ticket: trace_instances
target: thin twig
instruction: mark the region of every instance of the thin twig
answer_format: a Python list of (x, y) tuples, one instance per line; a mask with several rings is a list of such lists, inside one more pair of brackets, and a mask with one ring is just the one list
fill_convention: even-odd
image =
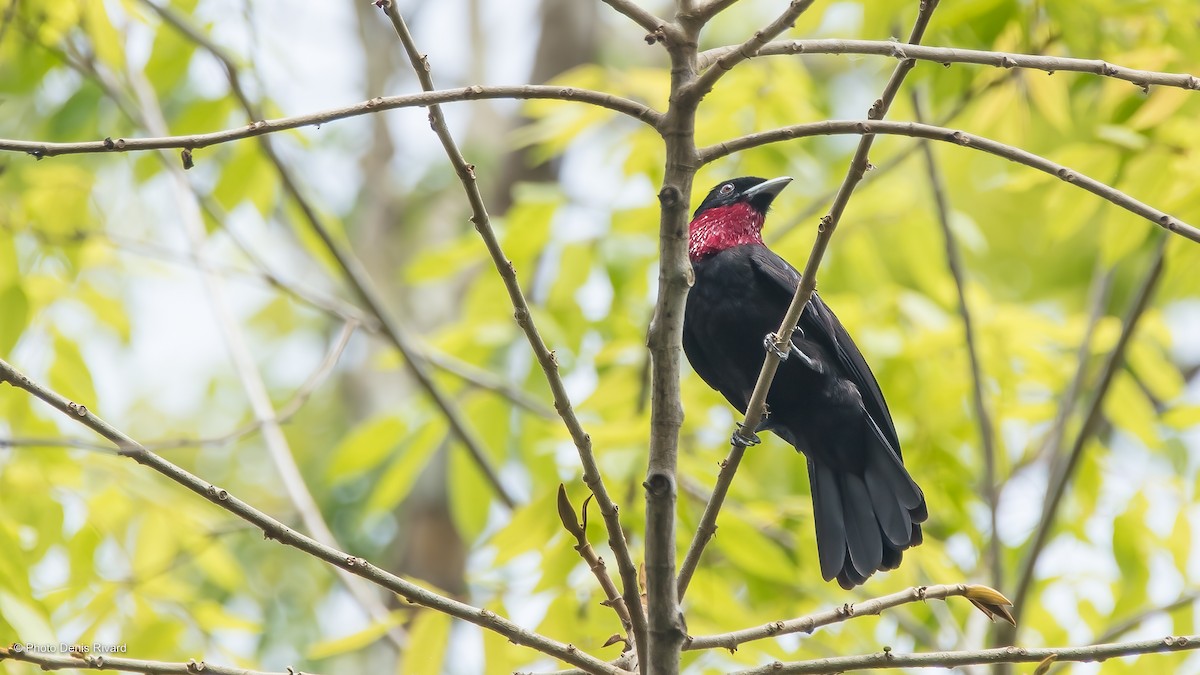
[(641, 7), (633, 0), (601, 0), (619, 13), (629, 18), (651, 34), (655, 34), (666, 27), (667, 23)]
[(628, 115), (653, 126), (657, 123), (660, 114), (640, 103), (612, 95), (580, 88), (544, 85), (474, 86), (416, 94), (375, 98), (357, 104), (304, 115), (255, 122), (232, 129), (202, 134), (141, 138), (109, 138), (98, 141), (62, 143), (0, 139), (0, 151), (22, 152), (40, 158), (71, 154), (103, 153), (161, 149), (197, 149), (219, 144), (307, 126), (317, 126), (334, 121), (401, 108), (426, 107), (436, 104), (460, 101), (496, 99), (541, 99), (580, 102), (605, 108)]
[[(38, 652), (15, 643), (8, 647), (0, 647), (0, 662), (6, 660), (17, 661), (38, 665), (42, 671), (73, 670), (119, 671), (155, 675), (194, 675), (199, 672), (210, 673), (214, 675), (299, 675), (299, 671), (290, 668), (285, 672), (271, 672), (252, 670), (246, 668), (217, 665), (193, 659), (186, 662), (171, 662), (143, 660), (93, 653), (78, 652), (68, 655)], [(91, 648), (93, 645), (77, 645), (81, 648)]]
[(685, 642), (684, 650), (699, 650), (720, 648), (734, 650), (748, 642), (765, 639), (787, 634), (802, 633), (811, 634), (818, 628), (846, 621), (861, 616), (878, 615), (885, 611), (902, 605), (930, 600), (943, 600), (950, 597), (969, 596), (983, 589), (995, 593), (992, 589), (963, 584), (911, 588), (900, 592), (857, 603), (849, 603), (836, 608), (785, 621), (777, 621), (751, 628), (714, 635), (691, 637)]
[[(756, 430), (766, 410), (766, 397), (780, 362), (776, 353), (783, 354), (802, 312), (815, 290), (817, 270), (852, 192), (866, 171), (868, 164), (868, 154), (874, 138), (872, 128), (886, 123), (878, 121), (886, 114), (904, 79), (913, 66), (913, 61), (905, 60), (896, 66), (882, 93), (869, 110), (870, 126), (864, 121), (854, 127), (863, 134), (847, 174), (827, 215), (823, 218), (797, 290), (775, 336), (776, 348), (768, 351), (747, 407), (742, 429)], [(689, 583), (704, 549), (716, 530), (716, 520), (745, 448), (734, 442), (718, 476), (711, 498), (702, 515), (699, 528), (689, 547), (678, 581), (681, 598)], [(923, 0), (908, 42), (917, 43), (922, 38), (932, 13), (938, 4), (937, 0)], [(698, 151), (701, 161), (707, 163), (734, 150), (739, 143), (764, 134), (753, 135)]]
[[(557, 496), (559, 516), (565, 529), (576, 541), (575, 549), (587, 564), (605, 594), (605, 603), (613, 609), (621, 623), (624, 633), (624, 642), (629, 647), (632, 631), (632, 621), (628, 607), (608, 572), (604, 562), (591, 545), (587, 537), (588, 506), (592, 496), (585, 499), (579, 512), (576, 512), (568, 497), (565, 486), (560, 483)], [(614, 636), (610, 643), (621, 636)]]
[(908, 136), (945, 142), (985, 152), (1044, 172), (1103, 198), (1171, 232), (1200, 243), (1200, 229), (1140, 201), (1119, 190), (1070, 168), (1016, 147), (962, 131), (912, 122), (831, 120), (822, 122), (800, 124), (748, 135), (734, 140), (700, 149), (701, 160), (706, 163), (733, 153), (783, 140), (824, 135), (861, 135), (865, 138), (878, 134)]
[[(808, 54), (857, 54), (885, 56), (903, 60), (912, 59), (943, 64), (960, 63), (984, 65), (1009, 69), (1016, 68), (1039, 70), (1052, 74), (1059, 71), (1088, 73), (1130, 82), (1144, 88), (1154, 85), (1176, 87), (1191, 90), (1200, 90), (1200, 79), (1190, 74), (1140, 70), (1116, 65), (1100, 60), (915, 45), (889, 41), (826, 39), (809, 39), (773, 42), (760, 47), (753, 56)], [(699, 56), (700, 68), (707, 68), (729, 54), (738, 51), (738, 46), (726, 46), (707, 50)]]
[[(1015, 70), (1006, 70), (1000, 77), (993, 78), (982, 84), (973, 85), (958, 96), (954, 106), (941, 117), (935, 124), (939, 126), (947, 126), (987, 92), (1014, 79), (1019, 71)], [(780, 240), (792, 230), (816, 216), (825, 203), (832, 201), (839, 187), (834, 187), (810, 201), (809, 206), (790, 218), (790, 222), (784, 225), (774, 227), (768, 241), (773, 242)], [(860, 186), (876, 181), (900, 166), (910, 157), (918, 153), (922, 140), (918, 139), (885, 160), (875, 163), (873, 168), (864, 176)], [(1058, 39), (1056, 35), (1047, 38), (1035, 51), (1040, 52), (1046, 49)]]
[(814, 0), (791, 0), (788, 6), (778, 17), (762, 30), (757, 31), (741, 45), (728, 51), (716, 59), (714, 66), (705, 71), (690, 85), (685, 90), (686, 94), (701, 98), (709, 92), (720, 78), (740, 63), (757, 55), (764, 45), (794, 25), (799, 16), (813, 4)]
[(1156, 290), (1163, 274), (1168, 237), (1161, 236), (1157, 242), (1150, 265), (1123, 320), (1122, 329), (1115, 344), (1105, 360), (1098, 379), (1091, 387), (1091, 399), (1081, 427), (1074, 440), (1065, 460), (1047, 488), (1047, 501), (1040, 522), (1031, 539), (1024, 558), (1015, 591), (1015, 615), (1020, 618), (1031, 587), (1035, 568), (1055, 522), (1067, 486), (1074, 476), (1085, 447), (1098, 428), (1102, 418), (1103, 403), (1118, 370), (1122, 367), (1125, 352)]
[(359, 558), (327, 545), (296, 531), (217, 486), (206, 481), (152, 452), (81, 405), (71, 401), (24, 375), (0, 358), (0, 383), (6, 382), (35, 396), (68, 417), (91, 429), (114, 444), (120, 454), (154, 470), (221, 508), (262, 530), (265, 537), (296, 548), (310, 555), (395, 593), (407, 601), (441, 612), (498, 633), (516, 644), (526, 646), (597, 675), (624, 675), (625, 671), (584, 653), (575, 646), (559, 642), (521, 627), (489, 610), (471, 606), (425, 589)]
[[(459, 178), (472, 210), (471, 220), (482, 239), (504, 284), (514, 309), (515, 320), (524, 333), (545, 376), (553, 395), (555, 407), (572, 438), (583, 467), (583, 480), (595, 496), (609, 535), (608, 541), (616, 559), (623, 585), (624, 598), (631, 618), (639, 654), (645, 654), (646, 623), (636, 579), (636, 570), (620, 521), (617, 507), (608, 492), (596, 462), (590, 436), (584, 430), (571, 403), (554, 354), (548, 347), (537, 327), (512, 263), (506, 256), (494, 231), (474, 173), (474, 166), (467, 163), (449, 130), (440, 106), (429, 106), (429, 120)], [(410, 32), (395, 4), (391, 2), (384, 7), (425, 92), (434, 88), (427, 58), (417, 48)]]
[(429, 363), (442, 370), (462, 379), (471, 386), (491, 392), (504, 398), (520, 408), (545, 419), (554, 419), (558, 416), (554, 409), (512, 385), (496, 374), (444, 352), (422, 350), (422, 355)]
[(1111, 627), (1094, 640), (1095, 642), (1104, 643), (1120, 638), (1136, 628), (1150, 618), (1165, 614), (1169, 614), (1180, 609), (1196, 604), (1200, 599), (1200, 591), (1193, 591), (1181, 595), (1173, 601), (1164, 605), (1147, 608), (1132, 615)]
[[(718, 14), (729, 8), (740, 0), (710, 0), (709, 2), (695, 9), (693, 13), (701, 22), (706, 22), (710, 20)], [(703, 64), (703, 54), (708, 52), (700, 54), (700, 60)]]
[(788, 663), (774, 662), (764, 666), (735, 672), (731, 675), (817, 675), (839, 673), (870, 669), (925, 668), (953, 668), (970, 665), (993, 664), (1038, 663), (1052, 656), (1059, 662), (1095, 662), (1119, 657), (1200, 649), (1200, 635), (1186, 636), (1170, 636), (1163, 638), (1133, 642), (1074, 647), (1032, 649), (1011, 647), (971, 651), (958, 651), (900, 654), (890, 650), (866, 655), (830, 658)]
[[(950, 210), (943, 181), (930, 143), (923, 139), (921, 146), (932, 195), (943, 237), (947, 264), (955, 286), (959, 313), (962, 320), (972, 385), (972, 402), (976, 416), (984, 459), (983, 494), (988, 507), (990, 534), (987, 554), (992, 584), (998, 586), (1004, 581), (1001, 559), (1001, 544), (998, 533), (997, 457), (994, 428), (984, 392), (985, 383), (978, 340), (966, 294), (965, 272), (957, 242), (950, 221)], [(912, 96), (914, 115), (918, 122), (924, 123), (919, 93), (914, 90)]]

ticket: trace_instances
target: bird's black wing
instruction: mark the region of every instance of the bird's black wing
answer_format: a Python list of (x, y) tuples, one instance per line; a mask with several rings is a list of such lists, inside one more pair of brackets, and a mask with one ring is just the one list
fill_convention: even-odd
[[(845, 374), (859, 389), (865, 409), (893, 450), (900, 456), (900, 444), (880, 387), (864, 358), (844, 327), (815, 291), (797, 325), (804, 334), (805, 339), (819, 344), (836, 357)], [(765, 279), (772, 281), (776, 289), (790, 300), (798, 287), (801, 279), (800, 273), (785, 260), (765, 247), (756, 247), (751, 257), (754, 268)]]

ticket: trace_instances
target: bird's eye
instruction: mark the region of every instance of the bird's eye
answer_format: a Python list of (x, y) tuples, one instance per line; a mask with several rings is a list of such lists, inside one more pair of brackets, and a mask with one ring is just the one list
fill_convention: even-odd
[(733, 192), (734, 188), (733, 184), (724, 184), (720, 189), (720, 195), (727, 195)]

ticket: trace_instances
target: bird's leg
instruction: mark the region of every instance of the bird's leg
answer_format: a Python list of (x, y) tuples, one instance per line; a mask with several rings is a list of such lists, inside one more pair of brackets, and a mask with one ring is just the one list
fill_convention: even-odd
[[(789, 349), (781, 349), (776, 345), (776, 333), (769, 333), (764, 339), (764, 347), (769, 353), (774, 355), (779, 358), (781, 362), (786, 360), (792, 355), (796, 355), (808, 368), (817, 373), (823, 372), (823, 368), (821, 364), (804, 353), (793, 343), (789, 342)], [(797, 327), (793, 334), (798, 333), (803, 337), (803, 332)]]
[(743, 424), (738, 423), (736, 428), (731, 437), (731, 444), (743, 447), (750, 447), (761, 443), (761, 439), (754, 432), (747, 432)]

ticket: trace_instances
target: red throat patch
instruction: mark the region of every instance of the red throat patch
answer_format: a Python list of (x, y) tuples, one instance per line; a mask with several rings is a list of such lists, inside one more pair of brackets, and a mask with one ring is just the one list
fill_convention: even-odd
[(731, 205), (711, 208), (704, 211), (691, 222), (689, 228), (689, 258), (694, 261), (735, 246), (763, 242), (761, 234), (765, 216), (745, 202), (738, 202)]

